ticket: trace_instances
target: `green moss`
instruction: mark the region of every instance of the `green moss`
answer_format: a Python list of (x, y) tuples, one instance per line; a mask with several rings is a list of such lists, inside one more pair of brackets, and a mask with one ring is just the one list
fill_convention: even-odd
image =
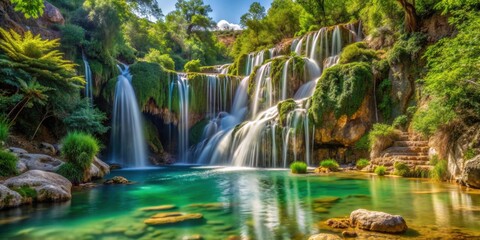
[(200, 60), (196, 59), (188, 62), (184, 65), (184, 71), (187, 72), (200, 72), (201, 70), (201, 64)]
[(170, 80), (170, 73), (162, 69), (160, 65), (156, 63), (138, 62), (130, 66), (130, 72), (132, 75), (132, 85), (135, 91), (141, 110), (149, 100), (153, 99), (158, 107), (168, 107), (168, 88)]
[(475, 149), (471, 148), (469, 148), (465, 151), (464, 156), (464, 160), (468, 160), (474, 158), (476, 156), (476, 152)]
[(154, 154), (162, 153), (164, 150), (161, 142), (159, 138), (159, 134), (157, 128), (151, 121), (147, 120), (145, 121), (144, 122), (144, 131), (145, 137), (149, 145), (152, 149)]
[(392, 90), (392, 83), (389, 79), (385, 79), (380, 83), (376, 93), (380, 101), (378, 105), (378, 108), (382, 114), (384, 120), (388, 121), (391, 119), (394, 105), (392, 98), (390, 94)]
[(18, 174), (16, 166), (18, 160), (17, 156), (9, 152), (3, 151), (5, 150), (0, 150), (0, 176), (10, 176)]
[(278, 103), (277, 107), (279, 115), (279, 119), (282, 124), (285, 125), (285, 122), (288, 115), (291, 111), (295, 110), (296, 106), (296, 102), (292, 99), (291, 98), (284, 101)]
[(24, 198), (30, 198), (35, 199), (37, 197), (37, 193), (35, 189), (34, 189), (29, 186), (20, 186), (22, 187), (18, 187), (12, 188), (12, 190), (17, 192), (18, 193)]
[(351, 116), (358, 110), (367, 94), (372, 84), (372, 74), (370, 65), (366, 63), (360, 62), (356, 63), (342, 64), (331, 67), (324, 72), (317, 85), (314, 93), (312, 105), (309, 110), (313, 117), (316, 124), (322, 125), (324, 115), (333, 112), (337, 118), (343, 115)]
[[(2, 119), (0, 116), (0, 142), (5, 142), (8, 138), (9, 135), (10, 125), (6, 119)], [(0, 144), (1, 146), (1, 143)]]
[(413, 61), (417, 58), (419, 54), (423, 47), (426, 40), (426, 35), (422, 33), (414, 33), (410, 35), (406, 34), (402, 35), (392, 48), (387, 52), (387, 58), (388, 62), (392, 65), (400, 62), (403, 60), (408, 59)]
[(339, 64), (343, 64), (355, 62), (370, 62), (375, 59), (377, 58), (376, 53), (376, 51), (370, 49), (369, 50), (367, 45), (363, 42), (356, 42), (358, 43), (351, 44), (346, 47), (345, 47), (340, 56)]
[(443, 181), (447, 180), (448, 172), (448, 168), (447, 161), (442, 159), (438, 159), (436, 156), (432, 158), (431, 163), (434, 163), (434, 168), (431, 170), (430, 175), (431, 178), (436, 181)]
[(303, 162), (300, 162), (296, 161), (298, 162), (293, 162), (290, 166), (291, 172), (295, 174), (305, 174), (307, 171), (307, 164)]

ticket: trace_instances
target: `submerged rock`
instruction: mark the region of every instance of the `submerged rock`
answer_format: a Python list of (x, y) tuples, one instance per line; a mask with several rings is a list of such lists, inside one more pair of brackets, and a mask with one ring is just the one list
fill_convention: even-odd
[(148, 225), (162, 225), (179, 223), (187, 221), (203, 219), (203, 215), (198, 213), (188, 214), (179, 213), (175, 212), (176, 213), (163, 213), (155, 215), (149, 219), (145, 220), (144, 223)]
[(336, 228), (340, 228), (344, 229), (345, 228), (349, 228), (350, 226), (350, 219), (348, 218), (332, 218), (327, 220), (326, 223), (329, 227)]
[(58, 174), (39, 170), (31, 170), (16, 177), (11, 178), (6, 180), (4, 183), (7, 187), (12, 188), (29, 188), (34, 190), (37, 192), (33, 198), (34, 201), (41, 202), (57, 202), (66, 201), (71, 199), (71, 191), (72, 185), (70, 181), (62, 176)]
[(322, 197), (314, 199), (314, 202), (317, 203), (334, 203), (340, 200), (340, 198), (339, 197), (331, 196), (324, 196), (326, 197)]
[(116, 176), (104, 182), (104, 184), (130, 184), (131, 182), (127, 179), (124, 177), (120, 176)]
[(322, 234), (317, 234), (309, 237), (308, 240), (341, 240), (342, 238), (336, 235), (332, 234), (320, 233)]
[(161, 205), (159, 206), (147, 207), (139, 209), (142, 211), (156, 211), (169, 210), (174, 209), (177, 207), (174, 205)]
[(401, 233), (405, 232), (408, 228), (406, 223), (403, 217), (382, 212), (365, 210), (366, 209), (359, 209), (352, 212), (350, 216), (350, 220), (352, 225), (361, 229), (371, 231), (389, 233)]
[(464, 171), (462, 175), (462, 182), (469, 187), (476, 188), (480, 188), (480, 155), (479, 155), (474, 158), (466, 162), (464, 167)]
[(6, 208), (10, 208), (19, 206), (23, 203), (22, 198), (22, 197), (18, 192), (14, 191), (3, 185), (0, 185), (0, 209)]

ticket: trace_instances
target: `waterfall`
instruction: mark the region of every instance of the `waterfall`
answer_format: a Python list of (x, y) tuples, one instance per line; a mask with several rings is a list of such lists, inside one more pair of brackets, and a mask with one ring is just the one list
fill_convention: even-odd
[(190, 93), (190, 88), (189, 83), (187, 77), (183, 74), (177, 74), (177, 80), (176, 82), (178, 91), (179, 101), (179, 112), (180, 118), (178, 126), (178, 149), (180, 162), (189, 163), (188, 153), (189, 143), (189, 115)]
[(84, 63), (85, 71), (85, 77), (86, 81), (85, 90), (85, 97), (89, 99), (91, 106), (93, 106), (93, 86), (92, 73), (88, 60), (85, 55), (86, 54), (82, 53), (82, 58)]
[(119, 66), (120, 74), (116, 85), (112, 124), (112, 133), (111, 138), (112, 150), (111, 161), (120, 164), (124, 167), (144, 167), (148, 165), (147, 161), (146, 146), (143, 131), (141, 115), (134, 90), (131, 84), (132, 77), (130, 74), (128, 66), (124, 65), (123, 68)]
[[(245, 70), (250, 75), (256, 66), (255, 78), (245, 77), (237, 88), (234, 100), (231, 104), (230, 113), (220, 110), (226, 108), (230, 103), (223, 102), (222, 95), (217, 94), (223, 85), (216, 80), (215, 76), (207, 76), (207, 92), (208, 104), (206, 112), (209, 122), (204, 130), (201, 142), (193, 147), (192, 153), (200, 164), (222, 164), (238, 166), (259, 167), (279, 167), (286, 168), (293, 161), (303, 161), (309, 165), (315, 164), (312, 159), (315, 133), (315, 127), (310, 122), (308, 111), (312, 96), (318, 80), (324, 70), (338, 63), (340, 55), (344, 45), (358, 41), (361, 33), (361, 24), (358, 31), (353, 24), (328, 28), (323, 28), (318, 31), (309, 33), (301, 38), (293, 40), (290, 49), (301, 57), (277, 56), (274, 49), (269, 49), (269, 57), (286, 61), (281, 66), (273, 65), (273, 61), (264, 62), (265, 51), (247, 54)], [(289, 111), (281, 122), (277, 104), (291, 97), (296, 107)], [(299, 86), (289, 82), (290, 79), (300, 79), (302, 84)], [(296, 69), (299, 59), (303, 62), (304, 70)], [(252, 103), (248, 104), (247, 89), (250, 89)], [(297, 89), (290, 89), (294, 85)], [(342, 35), (346, 31), (348, 35)], [(275, 71), (281, 71), (279, 75)], [(273, 80), (274, 76), (279, 79)]]

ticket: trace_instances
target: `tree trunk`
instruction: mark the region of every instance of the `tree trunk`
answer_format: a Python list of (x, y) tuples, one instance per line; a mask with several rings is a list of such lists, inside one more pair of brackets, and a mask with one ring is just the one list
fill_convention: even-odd
[(415, 1), (411, 2), (413, 3), (408, 2), (408, 0), (397, 0), (402, 6), (404, 10), (405, 14), (405, 23), (404, 21), (405, 27), (405, 31), (408, 33), (416, 32), (418, 28), (418, 21), (415, 6)]

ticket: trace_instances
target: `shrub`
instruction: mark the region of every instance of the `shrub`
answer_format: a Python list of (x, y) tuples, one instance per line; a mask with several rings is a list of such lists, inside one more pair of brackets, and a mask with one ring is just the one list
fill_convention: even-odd
[(18, 173), (17, 170), (16, 165), (18, 160), (16, 156), (16, 155), (13, 154), (9, 152), (3, 151), (5, 150), (0, 150), (0, 176), (5, 176), (3, 177), (15, 175)]
[(67, 49), (69, 48), (73, 48), (81, 44), (85, 39), (85, 31), (82, 27), (72, 24), (67, 24), (61, 28), (61, 32), (62, 36), (61, 41), (62, 47)]
[(410, 171), (409, 166), (402, 162), (395, 162), (394, 165), (394, 175), (396, 175), (404, 177), (408, 177), (410, 173)]
[(307, 171), (307, 164), (303, 162), (300, 162), (296, 161), (298, 162), (293, 162), (290, 166), (291, 172), (297, 174), (305, 174)]
[(392, 126), (395, 128), (399, 129), (403, 129), (407, 126), (408, 122), (408, 117), (405, 115), (401, 115), (394, 119)]
[(378, 175), (379, 176), (384, 176), (386, 173), (386, 167), (384, 166), (377, 166), (374, 171), (374, 173)]
[(370, 163), (370, 161), (366, 159), (359, 159), (358, 161), (357, 159), (356, 165), (357, 169), (361, 170), (362, 169), (369, 165)]
[(351, 44), (344, 48), (344, 49), (341, 54), (339, 62), (340, 64), (344, 64), (354, 62), (370, 62), (374, 59), (376, 58), (376, 53), (374, 50), (368, 49), (368, 46), (364, 43), (366, 42), (356, 42), (358, 43)]
[[(5, 142), (8, 138), (10, 127), (9, 123), (5, 120), (0, 120), (0, 142), (4, 142)], [(1, 146), (1, 143), (0, 144)]]
[(295, 110), (296, 106), (296, 102), (292, 99), (288, 99), (284, 101), (278, 103), (277, 107), (279, 115), (279, 119), (282, 124), (285, 125), (285, 122), (289, 113), (294, 110)]
[(412, 125), (414, 130), (421, 133), (424, 137), (428, 137), (432, 135), (436, 132), (438, 128), (449, 123), (456, 117), (456, 113), (451, 109), (440, 101), (436, 100), (432, 100), (428, 105), (427, 109), (422, 109), (416, 112), (414, 116), (412, 121)]
[(430, 176), (430, 170), (426, 168), (417, 167), (414, 169), (409, 171), (408, 177), (421, 178), (429, 178)]
[(57, 173), (63, 176), (68, 179), (74, 184), (78, 184), (83, 182), (84, 178), (84, 172), (78, 167), (72, 163), (68, 162), (59, 167), (61, 168), (57, 169)]
[(188, 62), (184, 65), (184, 71), (187, 72), (200, 72), (201, 70), (201, 65), (200, 60), (196, 59), (197, 60), (192, 60)]
[(474, 149), (473, 148), (469, 148), (465, 151), (464, 156), (464, 160), (468, 160), (474, 158), (476, 155), (476, 153)]
[(75, 183), (82, 182), (78, 181), (80, 173), (82, 175), (82, 179), (85, 179), (86, 174), (92, 163), (95, 156), (100, 150), (99, 144), (95, 138), (88, 134), (79, 132), (70, 132), (63, 140), (62, 153), (67, 161), (68, 165), (64, 164), (65, 165), (59, 173), (64, 176), (70, 179)]
[(103, 134), (107, 132), (109, 128), (103, 124), (107, 119), (106, 114), (101, 111), (97, 108), (92, 107), (86, 101), (82, 101), (83, 104), (79, 104), (74, 112), (67, 117), (63, 119), (63, 121), (67, 127), (68, 131), (80, 131), (91, 134)]
[(154, 49), (150, 49), (149, 53), (145, 56), (144, 60), (148, 62), (158, 63), (160, 65), (164, 68), (170, 70), (175, 70), (175, 63), (173, 59), (167, 54), (161, 54), (159, 50)]
[(339, 167), (339, 164), (333, 159), (327, 159), (320, 162), (320, 167), (326, 168), (332, 171), (338, 171)]
[(448, 169), (447, 161), (436, 158), (435, 159), (434, 161), (431, 161), (431, 163), (435, 162), (434, 168), (430, 171), (430, 177), (436, 181), (444, 181), (447, 179), (447, 175)]

